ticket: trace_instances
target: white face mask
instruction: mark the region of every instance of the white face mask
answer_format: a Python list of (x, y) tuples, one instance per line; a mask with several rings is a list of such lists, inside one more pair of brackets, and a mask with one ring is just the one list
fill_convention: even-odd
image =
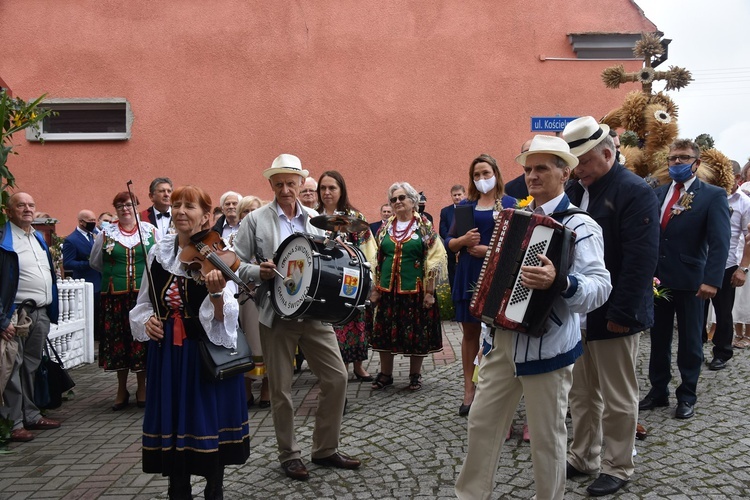
[(491, 178), (487, 179), (482, 179), (473, 181), (477, 190), (484, 194), (486, 194), (492, 190), (496, 187), (496, 177), (492, 176)]

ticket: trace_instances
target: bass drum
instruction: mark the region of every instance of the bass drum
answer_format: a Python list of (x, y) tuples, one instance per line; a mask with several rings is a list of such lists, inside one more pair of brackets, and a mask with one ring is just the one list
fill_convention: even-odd
[(360, 250), (355, 246), (347, 243), (343, 245), (337, 241), (329, 240), (322, 236), (303, 233), (295, 233), (284, 240), (279, 247), (273, 259), (279, 273), (285, 277), (276, 276), (271, 291), (272, 306), (278, 315), (286, 319), (313, 319), (336, 325), (347, 324), (364, 309), (372, 284), (369, 264)]

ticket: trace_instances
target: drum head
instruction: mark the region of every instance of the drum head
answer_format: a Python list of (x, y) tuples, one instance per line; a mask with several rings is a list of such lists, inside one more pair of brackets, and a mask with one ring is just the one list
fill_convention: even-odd
[(286, 278), (275, 277), (273, 289), (273, 300), (278, 313), (284, 316), (291, 316), (300, 309), (304, 302), (311, 284), (313, 272), (313, 249), (309, 241), (305, 236), (293, 235), (285, 240), (280, 247), (277, 256), (276, 266), (278, 271)]

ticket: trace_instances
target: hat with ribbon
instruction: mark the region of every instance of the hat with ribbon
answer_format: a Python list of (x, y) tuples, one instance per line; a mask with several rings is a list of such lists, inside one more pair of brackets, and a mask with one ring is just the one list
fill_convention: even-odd
[(515, 159), (520, 165), (525, 165), (527, 157), (534, 154), (551, 154), (560, 157), (566, 162), (569, 167), (573, 168), (578, 165), (578, 158), (571, 153), (567, 143), (561, 138), (555, 136), (543, 135), (537, 135), (532, 140), (528, 150), (518, 155)]
[(563, 138), (568, 144), (573, 155), (579, 157), (589, 151), (606, 138), (609, 133), (610, 128), (608, 125), (598, 123), (592, 116), (584, 116), (576, 119), (567, 124), (562, 134)]
[(305, 178), (309, 176), (309, 171), (302, 169), (302, 167), (300, 159), (294, 155), (290, 154), (281, 154), (273, 160), (271, 167), (265, 170), (263, 174), (265, 178), (270, 179), (273, 175), (286, 173), (297, 174)]

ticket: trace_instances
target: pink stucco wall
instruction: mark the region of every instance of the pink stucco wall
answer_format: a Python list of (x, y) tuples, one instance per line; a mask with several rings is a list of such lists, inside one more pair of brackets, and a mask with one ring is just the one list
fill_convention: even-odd
[[(73, 227), (78, 209), (89, 208), (97, 212), (110, 208), (111, 199), (131, 179), (144, 204), (149, 181), (156, 176), (170, 176), (176, 184), (195, 183), (207, 189), (216, 200), (226, 189), (271, 198), (270, 188), (260, 174), (280, 152), (297, 154), (314, 175), (326, 169), (339, 169), (346, 177), (353, 202), (370, 218), (374, 217), (390, 183), (404, 179), (428, 194), (428, 210), (436, 216), (449, 199), (448, 190), (454, 182), (468, 183), (468, 164), (478, 153), (487, 152), (498, 158), (506, 181), (520, 173), (512, 158), (528, 136), (531, 115), (602, 115), (617, 105), (629, 89), (605, 90), (598, 74), (613, 62), (542, 62), (539, 57), (575, 57), (566, 34), (574, 32), (637, 32), (655, 30), (631, 0), (544, 2), (477, 0), (439, 0), (370, 2), (349, 0), (251, 1), (245, 0), (201, 1), (3, 0), (0, 5), (1, 76), (19, 97), (30, 99), (46, 92), (50, 97), (126, 97), (135, 115), (131, 140), (123, 142), (30, 143), (17, 135), (18, 154), (10, 164), (20, 187), (35, 196), (39, 208), (62, 220), (57, 232), (65, 235)], [(640, 65), (629, 61), (625, 68), (634, 69)]]

